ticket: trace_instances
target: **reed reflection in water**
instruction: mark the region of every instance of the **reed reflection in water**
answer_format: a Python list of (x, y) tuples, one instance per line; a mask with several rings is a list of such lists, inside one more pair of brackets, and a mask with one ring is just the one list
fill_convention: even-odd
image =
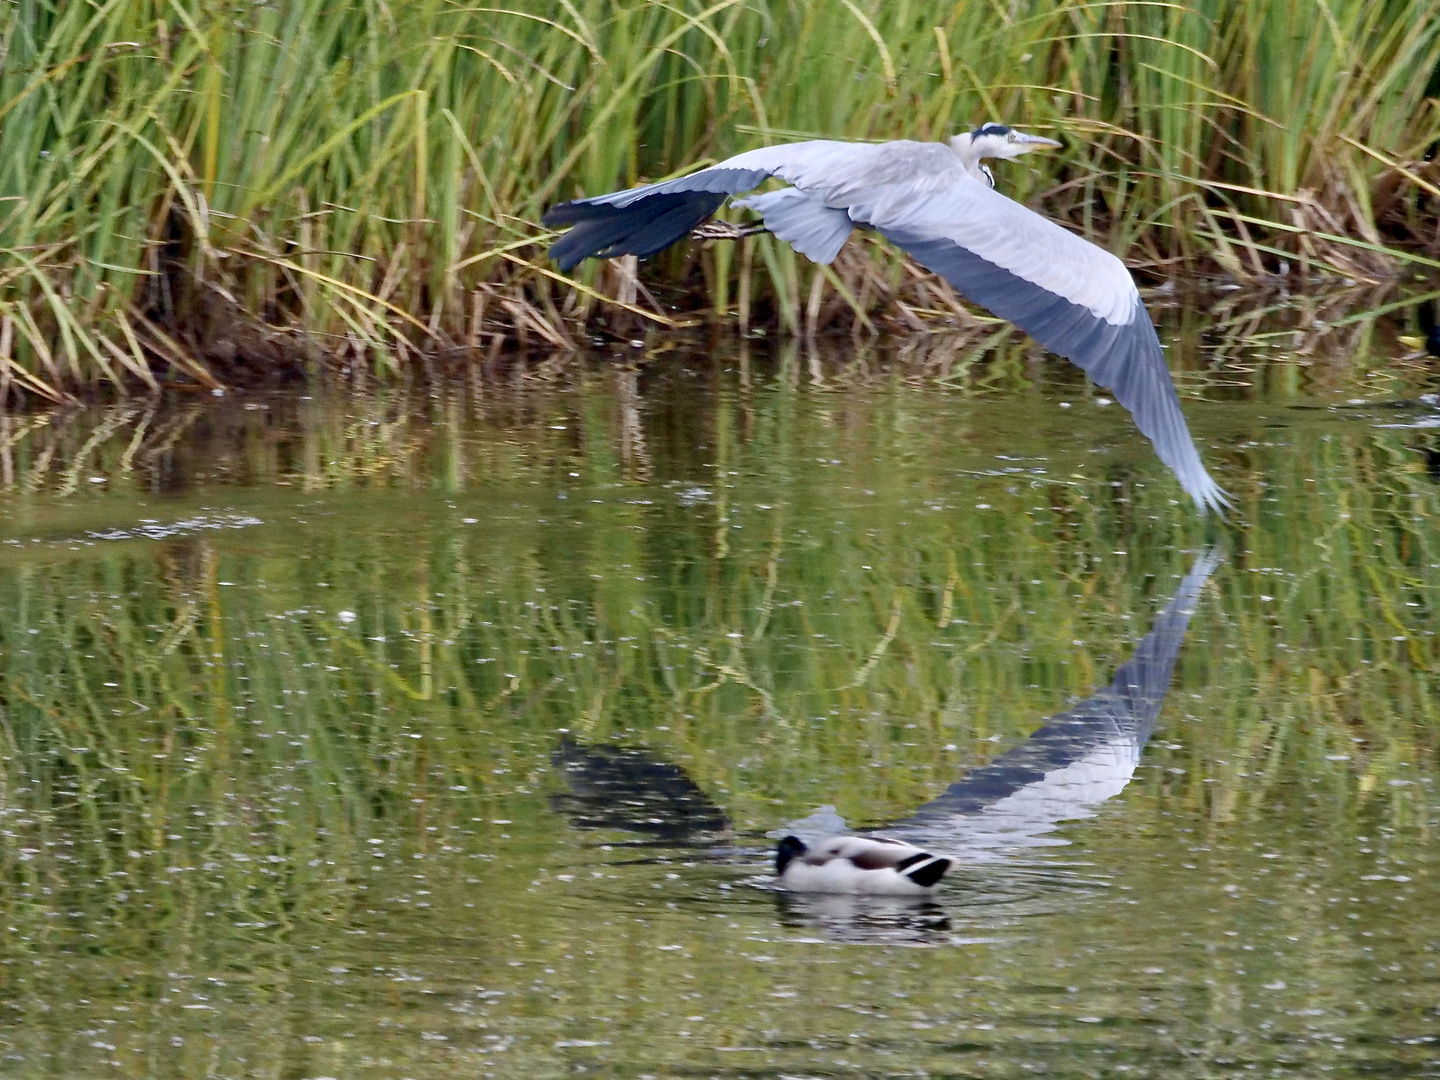
[[(13, 1022), (0, 1027), (0, 1066), (9, 1075), (409, 1075), (709, 1074), (1044, 1073), (1424, 1070), (1434, 1052), (1435, 914), (1437, 487), (1424, 468), (1425, 429), (1392, 427), (1394, 410), (1343, 407), (1368, 392), (1321, 364), (1226, 369), (1232, 401), (1188, 404), (1196, 435), (1243, 506), (1226, 538), (1229, 558), (1194, 611), (1155, 733), (1110, 680), (1161, 640), (1167, 615), (1131, 650), (1148, 612), (1162, 611), (1210, 537), (1113, 409), (1004, 349), (948, 392), (870, 359), (717, 354), (660, 370), (561, 360), (510, 371), (514, 380), (303, 401), (269, 397), (8, 419), (0, 534), (0, 987)], [(930, 913), (871, 911), (865, 937), (927, 948), (877, 948), (839, 941), (846, 918), (776, 904), (764, 831), (829, 802), (850, 822), (895, 824), (1014, 753), (1042, 753), (1060, 719), (1114, 743), (1116, 776), (1139, 757), (1123, 793), (964, 870)], [(669, 770), (664, 807), (697, 799), (698, 812), (606, 805), (573, 828), (556, 752), (612, 745), (605, 769), (644, 753)], [(966, 802), (935, 826), (956, 836), (987, 816)]]

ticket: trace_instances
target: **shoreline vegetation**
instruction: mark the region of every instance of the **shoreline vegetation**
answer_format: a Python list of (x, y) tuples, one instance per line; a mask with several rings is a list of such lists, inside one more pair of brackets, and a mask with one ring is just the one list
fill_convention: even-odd
[(817, 267), (767, 236), (732, 244), (686, 244), (640, 265), (625, 259), (560, 274), (545, 256), (552, 235), (536, 224), (547, 204), (679, 173), (756, 145), (802, 138), (937, 139), (994, 119), (1065, 140), (1058, 154), (1001, 168), (1001, 188), (1124, 256), (1147, 286), (1201, 274), (1317, 292), (1346, 281), (1407, 286), (1440, 270), (1440, 27), (1431, 0), (1204, 0), (1194, 3), (924, 4), (907, 0), (566, 0), (485, 6), (451, 0), (274, 0), (94, 0), (66, 5), (17, 0), (0, 26), (0, 398), (67, 400), (95, 386), (154, 390), (175, 382), (207, 387), (305, 365), (365, 368), (382, 379), (460, 348), (493, 357), (516, 345), (576, 349), (601, 339), (709, 323), (794, 334), (962, 329), (983, 340), (998, 324), (969, 313), (952, 290), (874, 238), (852, 240), (833, 267)]

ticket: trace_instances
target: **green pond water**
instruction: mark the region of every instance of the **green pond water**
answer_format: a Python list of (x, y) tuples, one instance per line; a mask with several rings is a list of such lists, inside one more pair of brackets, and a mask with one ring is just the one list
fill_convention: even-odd
[[(1440, 1075), (1440, 798), (1438, 430), (1430, 373), (1377, 335), (1312, 350), (1289, 324), (1248, 341), (1169, 332), (1186, 411), (1207, 464), (1238, 505), (1229, 523), (1199, 517), (1118, 406), (1063, 365), (1015, 341), (986, 356), (724, 347), (516, 361), (450, 385), (229, 395), (0, 419), (0, 1076), (661, 1077)], [(830, 804), (851, 826), (907, 829), (960, 856), (930, 904), (794, 898), (771, 887), (772, 831)], [(1061, 729), (1090, 738), (1045, 785), (1003, 784), (1004, 764), (1055, 751)], [(1130, 712), (1094, 691), (1142, 667), (1157, 690)]]

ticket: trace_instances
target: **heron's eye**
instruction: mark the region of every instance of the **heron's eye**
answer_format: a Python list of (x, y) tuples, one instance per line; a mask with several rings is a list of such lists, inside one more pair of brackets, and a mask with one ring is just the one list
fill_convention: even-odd
[(1012, 131), (1007, 134), (1007, 141), (1013, 143), (1018, 141), (1017, 135)]

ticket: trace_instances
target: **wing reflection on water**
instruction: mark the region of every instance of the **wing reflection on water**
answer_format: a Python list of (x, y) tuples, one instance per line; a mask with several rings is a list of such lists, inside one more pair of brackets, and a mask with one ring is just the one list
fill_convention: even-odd
[[(1199, 557), (1130, 659), (1118, 669), (1111, 684), (1049, 720), (1021, 745), (969, 774), (910, 816), (885, 827), (883, 832), (959, 858), (965, 864), (994, 862), (1023, 849), (1064, 842), (1047, 836), (1062, 822), (1094, 816), (1096, 806), (1122, 791), (1132, 778), (1169, 688), (1173, 668), (1202, 588), (1221, 560), (1214, 548)], [(553, 800), (576, 828), (626, 831), (643, 835), (642, 845), (718, 847), (731, 827), (726, 816), (678, 766), (657, 760), (641, 749), (583, 745), (566, 737), (552, 758), (570, 789)], [(818, 925), (829, 937), (844, 940), (925, 943), (948, 938), (948, 917), (934, 902), (846, 896), (799, 896), (777, 891), (782, 924)], [(1010, 912), (1085, 885), (1078, 880), (1051, 880), (1045, 869), (1016, 867), (1012, 880), (988, 879), (975, 904), (1003, 901)], [(831, 833), (845, 826), (828, 806), (789, 830)], [(746, 851), (745, 862), (752, 863), (756, 852)]]
[(1173, 667), (1202, 587), (1221, 560), (1214, 548), (1198, 559), (1150, 630), (1108, 686), (1047, 722), (1021, 745), (971, 773), (909, 817), (886, 828), (886, 832), (922, 846), (944, 849), (969, 862), (981, 861), (1005, 849), (1063, 842), (1044, 837), (1063, 821), (1094, 816), (1093, 807), (1119, 793), (1131, 780), (1169, 687)]
[[(1202, 588), (1221, 560), (1214, 548), (1199, 557), (1151, 628), (1108, 686), (1048, 721), (1021, 745), (966, 776), (907, 818), (885, 826), (883, 832), (932, 850), (958, 856), (962, 867), (997, 861), (1022, 849), (1064, 842), (1046, 836), (1062, 822), (1094, 816), (1096, 806), (1121, 792), (1132, 778), (1169, 688), (1174, 665)], [(869, 897), (809, 897), (779, 893), (783, 921), (818, 926), (830, 939), (855, 942), (928, 944), (941, 940), (960, 945), (933, 902), (878, 901)], [(940, 888), (970, 916), (985, 924), (984, 908), (1000, 905), (1012, 917), (1028, 909), (1045, 910), (1088, 885), (1081, 879), (1040, 866), (994, 867), (979, 880), (959, 869)], [(829, 833), (844, 826), (827, 806), (797, 825)]]
[(585, 746), (566, 737), (552, 756), (552, 763), (560, 770), (570, 791), (554, 797), (554, 806), (568, 817), (575, 828), (629, 831), (647, 838), (645, 842), (673, 846), (710, 845), (730, 829), (730, 821), (680, 767), (654, 758), (644, 751), (607, 745)]

